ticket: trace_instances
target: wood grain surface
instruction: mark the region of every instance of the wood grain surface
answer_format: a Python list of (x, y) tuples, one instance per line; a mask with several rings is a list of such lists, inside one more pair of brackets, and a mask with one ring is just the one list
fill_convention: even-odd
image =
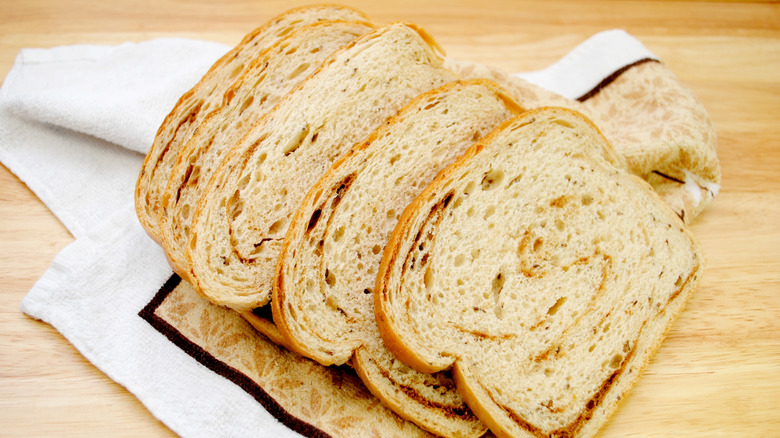
[[(344, 1), (379, 22), (412, 21), (427, 29), (452, 57), (496, 65), (512, 72), (544, 68), (597, 31), (624, 28), (657, 54), (701, 100), (715, 122), (723, 173), (722, 190), (713, 203), (691, 226), (705, 248), (708, 264), (703, 282), (632, 392), (599, 436), (780, 437), (780, 147), (780, 4), (767, 2), (583, 1), (386, 0), (382, 2)], [(22, 298), (47, 268), (56, 254), (74, 238), (21, 181), (0, 165), (0, 436), (167, 436), (174, 435), (125, 390), (84, 359), (54, 328), (23, 315), (18, 307)], [(3, 0), (0, 10), (0, 79), (5, 77), (20, 49), (80, 43), (111, 44), (161, 37), (187, 37), (236, 44), (242, 36), (271, 17), (304, 1), (126, 0)]]

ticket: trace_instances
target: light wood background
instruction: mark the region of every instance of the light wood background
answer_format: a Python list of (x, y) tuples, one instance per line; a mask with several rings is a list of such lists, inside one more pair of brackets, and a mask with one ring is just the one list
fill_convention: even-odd
[[(691, 226), (705, 248), (708, 264), (703, 283), (678, 320), (642, 378), (600, 435), (604, 437), (642, 436), (751, 437), (780, 437), (780, 4), (754, 2), (608, 1), (414, 0), (377, 2), (345, 0), (379, 22), (412, 21), (427, 29), (453, 57), (493, 64), (514, 72), (546, 67), (594, 32), (620, 27), (637, 37), (695, 91), (712, 116), (718, 134), (723, 176), (721, 195)], [(52, 327), (24, 316), (17, 308), (21, 299), (48, 267), (54, 255), (74, 239), (27, 187), (0, 165), (0, 436), (172, 436), (132, 395), (92, 366)], [(82, 43), (111, 44), (161, 37), (189, 37), (235, 44), (246, 33), (273, 16), (303, 1), (129, 0), (2, 0), (0, 7), (0, 78), (4, 78), (20, 48)]]

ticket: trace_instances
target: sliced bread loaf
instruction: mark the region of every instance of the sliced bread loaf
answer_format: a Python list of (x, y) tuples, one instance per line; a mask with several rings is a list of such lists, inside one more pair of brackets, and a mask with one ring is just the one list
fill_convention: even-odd
[(363, 13), (348, 7), (329, 5), (322, 6), (310, 6), (293, 9), (274, 18), (250, 33), (237, 45), (217, 61), (197, 84), (181, 97), (162, 123), (146, 156), (136, 184), (135, 195), (136, 212), (140, 222), (151, 237), (160, 242), (159, 218), (162, 214), (161, 198), (166, 187), (170, 172), (175, 162), (178, 152), (186, 143), (206, 116), (221, 106), (225, 92), (240, 77), (256, 56), (264, 51), (296, 29), (309, 24), (325, 20), (368, 21)]
[(247, 68), (245, 72), (224, 94), (224, 104), (205, 118), (192, 137), (180, 151), (168, 181), (168, 185), (162, 197), (163, 214), (160, 218), (160, 237), (170, 263), (176, 272), (185, 278), (187, 269), (185, 252), (192, 216), (202, 193), (224, 154), (256, 121), (276, 104), (286, 93), (316, 70), (329, 55), (373, 28), (363, 23), (336, 21), (322, 21), (296, 30), (256, 57)]
[(406, 24), (394, 24), (365, 35), (332, 56), (316, 72), (287, 95), (242, 138), (233, 139), (236, 143), (214, 174), (200, 201), (193, 220), (187, 252), (190, 268), (188, 277), (199, 292), (212, 301), (239, 310), (248, 310), (269, 303), (277, 258), (290, 219), (308, 190), (336, 160), (390, 117), (415, 96), (456, 78), (454, 74), (442, 67), (442, 61), (431, 38), (421, 30)]
[(360, 350), (352, 364), (374, 393), (400, 415), (441, 436), (479, 436), (486, 430), (468, 409), (452, 384), (443, 384), (446, 378), (419, 373), (397, 362), (382, 343), (374, 318), (372, 293), (384, 246), (404, 207), (447, 165), (451, 163), (471, 145), (502, 122), (522, 110), (501, 90), (489, 80), (450, 83), (421, 95), (342, 158), (312, 187), (291, 220), (280, 254), (272, 302), (274, 321), (290, 348), (325, 365), (346, 363)]
[(624, 397), (699, 281), (704, 261), (699, 245), (677, 215), (655, 194), (647, 183), (626, 171), (624, 160), (614, 152), (595, 126), (579, 113), (559, 108), (544, 108), (527, 112), (496, 129), (445, 170), (405, 209), (384, 252), (374, 293), (378, 328), (387, 347), (403, 362), (425, 373), (451, 369), (455, 383), (474, 412), (496, 435), (521, 437), (562, 436), (574, 437), (593, 436)]

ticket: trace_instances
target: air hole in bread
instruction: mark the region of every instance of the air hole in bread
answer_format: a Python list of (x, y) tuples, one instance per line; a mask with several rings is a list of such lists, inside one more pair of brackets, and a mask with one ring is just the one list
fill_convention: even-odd
[(571, 129), (574, 129), (574, 125), (572, 125), (569, 121), (560, 119), (553, 119), (552, 122), (564, 127)]
[(250, 95), (242, 102), (239, 112), (239, 116), (252, 104), (254, 100), (254, 96)]
[(559, 218), (555, 220), (555, 224), (556, 228), (560, 231), (563, 231), (565, 228), (565, 222), (561, 219)]
[(587, 206), (591, 204), (594, 200), (594, 199), (592, 196), (588, 195), (583, 195), (581, 199), (581, 203), (583, 206)]
[(293, 134), (287, 143), (280, 151), (286, 156), (287, 156), (296, 151), (303, 143), (309, 132), (309, 127), (308, 123), (304, 123), (300, 130)]
[(277, 235), (279, 232), (283, 231), (283, 228), (286, 223), (286, 220), (287, 219), (283, 218), (273, 223), (269, 228), (269, 234), (273, 235)]
[(288, 75), (287, 79), (291, 79), (290, 80), (295, 78), (304, 72), (310, 67), (310, 63), (306, 62), (301, 64), (294, 70)]
[(623, 359), (623, 355), (622, 355), (618, 353), (614, 355), (609, 363), (609, 367), (613, 369), (615, 369), (619, 368), (622, 363)]
[[(309, 223), (307, 227), (307, 232), (311, 231), (316, 225), (320, 217), (321, 213), (321, 209), (316, 209), (310, 218)], [(343, 230), (342, 233), (343, 235)]]
[(424, 282), (425, 288), (431, 288), (433, 284), (434, 278), (434, 274), (432, 268), (429, 266), (426, 270), (424, 274), (423, 280)]
[(279, 37), (283, 37), (291, 32), (295, 29), (297, 24), (301, 22), (301, 20), (296, 20), (291, 22), (288, 26), (283, 28), (278, 31), (276, 35)]
[(495, 305), (495, 313), (500, 320), (503, 316), (503, 305), (500, 304), (500, 295), (503, 289), (505, 281), (505, 277), (502, 272), (499, 272), (493, 280), (492, 283), (492, 292)]
[(181, 214), (183, 219), (188, 219), (190, 214), (190, 205), (188, 204), (183, 204), (185, 205), (181, 206)]
[(311, 49), (309, 53), (313, 54), (319, 52), (321, 49), (321, 47), (315, 47)]
[(492, 169), (486, 172), (481, 182), (481, 187), (483, 191), (487, 191), (492, 190), (496, 188), (500, 185), (504, 177), (504, 173), (501, 169), (497, 170)]
[(486, 220), (494, 214), (495, 214), (496, 208), (494, 205), (489, 205), (486, 209), (484, 216), (485, 221)]
[(463, 254), (457, 254), (454, 261), (454, 265), (457, 267), (462, 266), (466, 259), (466, 256)]
[(401, 157), (400, 154), (395, 154), (390, 158), (389, 163), (392, 165), (396, 163), (400, 158)]
[(245, 176), (241, 178), (237, 184), (237, 191), (240, 191), (244, 189), (248, 184), (251, 176), (250, 174), (246, 174)]
[(338, 242), (343, 236), (345, 231), (344, 226), (340, 226), (342, 227), (337, 228), (333, 234), (332, 238), (334, 242)]
[(231, 198), (230, 204), (230, 216), (232, 220), (236, 220), (238, 216), (242, 213), (244, 204), (241, 198), (238, 189)]
[(330, 270), (326, 268), (325, 273), (325, 281), (327, 285), (331, 287), (335, 286), (337, 280), (335, 274), (333, 274)]
[(563, 305), (567, 298), (565, 297), (561, 297), (548, 309), (547, 314), (552, 316), (556, 314), (562, 305)]
[(423, 108), (425, 110), (429, 110), (433, 108), (439, 104), (441, 102), (438, 100), (434, 100)]
[(372, 249), (373, 254), (378, 254), (380, 253), (382, 249), (380, 245), (374, 245)]
[(233, 79), (239, 76), (239, 74), (243, 71), (244, 67), (244, 63), (239, 63), (231, 72), (228, 79)]

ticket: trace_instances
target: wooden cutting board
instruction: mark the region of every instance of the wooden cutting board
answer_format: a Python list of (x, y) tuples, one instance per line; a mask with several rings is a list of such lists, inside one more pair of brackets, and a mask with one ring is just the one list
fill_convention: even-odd
[[(780, 169), (780, 4), (758, 2), (586, 2), (553, 0), (541, 3), (505, 0), (486, 2), (407, 0), (383, 3), (358, 0), (347, 2), (381, 23), (405, 19), (428, 29), (452, 57), (496, 65), (512, 72), (544, 68), (592, 34), (605, 29), (622, 28), (640, 39), (690, 87), (709, 111), (719, 136), (719, 152), (723, 173), (722, 190), (713, 203), (691, 226), (704, 248), (709, 263), (702, 283), (641, 379), (600, 435), (604, 437), (643, 436), (780, 436)], [(50, 264), (57, 252), (73, 240), (69, 233), (24, 184), (2, 167), (0, 171), (0, 406), (0, 436), (167, 436), (173, 433), (152, 417), (130, 393), (103, 375), (50, 326), (26, 317), (17, 309), (21, 299)], [(20, 48), (82, 43), (109, 44), (166, 36), (191, 37), (235, 44), (245, 33), (272, 16), (301, 2), (190, 2), (126, 0), (95, 3), (76, 0), (4, 0), (0, 16), (0, 77), (4, 78)]]

